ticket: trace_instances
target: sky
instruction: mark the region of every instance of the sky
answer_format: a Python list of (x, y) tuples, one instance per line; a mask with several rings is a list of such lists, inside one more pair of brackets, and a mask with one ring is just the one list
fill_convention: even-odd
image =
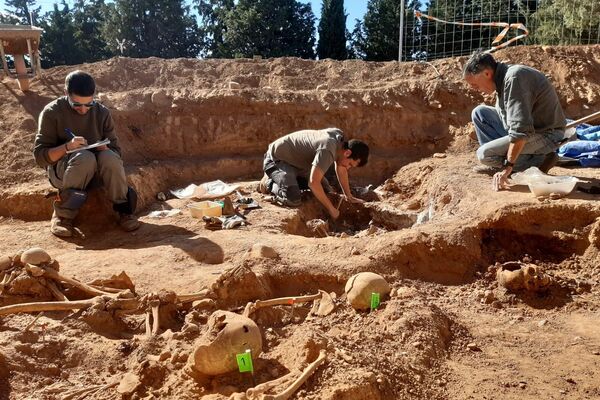
[[(362, 19), (367, 9), (367, 0), (344, 0), (345, 8), (348, 15), (347, 20), (347, 26), (348, 30), (352, 31), (354, 27), (356, 19)], [(322, 0), (300, 0), (300, 1), (311, 4), (314, 13), (318, 20), (320, 16)], [(35, 3), (42, 6), (42, 13), (51, 10), (55, 2), (59, 3), (60, 0), (55, 1), (53, 0), (39, 0)], [(6, 6), (4, 1), (0, 1), (0, 11), (5, 11)], [(73, 4), (73, 0), (67, 0), (67, 4)]]

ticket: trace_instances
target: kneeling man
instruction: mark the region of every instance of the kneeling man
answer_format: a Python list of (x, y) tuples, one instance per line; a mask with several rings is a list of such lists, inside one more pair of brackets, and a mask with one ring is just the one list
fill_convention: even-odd
[(480, 105), (473, 110), (472, 117), (480, 147), (477, 151), (477, 157), (482, 164), (498, 171), (494, 176), (493, 184), (494, 190), (507, 189), (507, 180), (514, 168), (520, 171), (534, 165), (546, 173), (556, 162), (558, 157), (555, 152), (565, 137), (565, 117), (557, 94), (552, 84), (542, 72), (524, 65), (511, 65), (497, 62), (491, 54), (477, 50), (464, 66), (463, 75), (467, 83), (473, 88), (487, 94), (497, 94), (495, 107)]
[(336, 174), (343, 193), (350, 202), (363, 202), (351, 194), (348, 176), (349, 169), (366, 165), (369, 154), (369, 146), (360, 140), (344, 140), (342, 130), (335, 128), (329, 128), (321, 130), (304, 130), (295, 132), (282, 137), (270, 144), (264, 158), (263, 168), (265, 173), (259, 189), (264, 193), (272, 193), (277, 203), (295, 208), (301, 204), (301, 192), (298, 178), (305, 178), (311, 191), (334, 219), (339, 216), (339, 212), (326, 195), (323, 185), (327, 181), (324, 177), (330, 167), (334, 165)]

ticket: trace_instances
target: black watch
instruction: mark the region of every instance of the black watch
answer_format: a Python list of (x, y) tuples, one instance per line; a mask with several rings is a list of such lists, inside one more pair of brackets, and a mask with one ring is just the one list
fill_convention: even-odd
[(514, 167), (514, 163), (508, 161), (508, 159), (504, 159), (502, 166), (506, 168), (507, 167)]

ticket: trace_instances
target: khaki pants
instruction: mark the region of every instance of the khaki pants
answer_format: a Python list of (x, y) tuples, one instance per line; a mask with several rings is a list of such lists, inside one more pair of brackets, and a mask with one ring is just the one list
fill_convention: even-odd
[[(68, 189), (85, 190), (95, 176), (99, 178), (107, 193), (109, 200), (116, 204), (127, 203), (127, 196), (128, 186), (122, 160), (119, 155), (111, 150), (106, 150), (95, 152), (85, 150), (68, 154), (56, 163), (48, 168), (49, 182), (60, 191)], [(55, 214), (62, 218), (74, 219), (77, 215), (79, 210), (62, 207), (60, 201), (55, 201), (54, 206)]]

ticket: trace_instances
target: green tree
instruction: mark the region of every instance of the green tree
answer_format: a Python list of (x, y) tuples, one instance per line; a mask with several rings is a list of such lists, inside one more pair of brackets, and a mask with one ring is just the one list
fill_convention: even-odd
[(340, 60), (348, 58), (346, 20), (347, 16), (344, 9), (344, 0), (323, 0), (322, 5), (321, 16), (318, 29), (319, 37), (317, 48), (317, 54), (320, 59), (330, 58)]
[(600, 3), (596, 0), (578, 0), (574, 2), (571, 0), (548, 0), (540, 2), (538, 9), (533, 13), (529, 19), (533, 29), (531, 43), (553, 45), (588, 44), (598, 43), (600, 39)]
[[(397, 60), (399, 52), (399, 36), (401, 3), (397, 0), (369, 0), (367, 7), (367, 11), (362, 22), (357, 23), (353, 33), (353, 46), (357, 54), (363, 54), (365, 59), (371, 61), (384, 61)], [(403, 42), (404, 47), (414, 47), (414, 42), (420, 40), (418, 30), (412, 29), (404, 31)], [(413, 0), (405, 0), (405, 22), (409, 21), (409, 18), (414, 18), (412, 9), (418, 9), (421, 5), (419, 1)], [(403, 60), (412, 59), (413, 55), (407, 52), (403, 52)]]
[(74, 40), (84, 62), (92, 62), (108, 58), (115, 54), (109, 51), (107, 44), (102, 34), (102, 27), (105, 23), (106, 19), (107, 9), (104, 0), (76, 0), (73, 7), (72, 14), (75, 31)]
[(165, 58), (190, 57), (197, 57), (199, 50), (198, 28), (195, 19), (190, 13), (189, 6), (185, 6), (183, 0), (117, 0), (107, 9), (107, 17), (102, 31), (110, 51), (132, 57), (148, 57), (153, 56)]
[(73, 21), (71, 12), (65, 0), (62, 0), (62, 9), (55, 3), (52, 11), (46, 13), (40, 25), (44, 30), (40, 46), (41, 60), (43, 68), (47, 68), (59, 65), (69, 65), (78, 64), (84, 61), (75, 40), (75, 34), (76, 30)]
[(304, 58), (314, 58), (315, 30), (315, 17), (309, 4), (305, 4), (294, 0), (239, 0), (236, 6), (228, 12), (225, 21), (226, 29), (224, 33), (224, 47), (227, 53), (237, 56), (250, 57), (254, 55), (259, 55), (266, 57), (294, 56)]
[(5, 0), (4, 2), (7, 7), (6, 10), (6, 14), (0, 14), (0, 23), (18, 24), (29, 25), (30, 23), (30, 13), (33, 13), (33, 24), (37, 25), (41, 7), (36, 7), (36, 1), (32, 0)]
[(224, 37), (227, 30), (226, 19), (227, 14), (234, 8), (234, 0), (196, 0), (196, 6), (199, 17), (199, 36), (201, 39), (201, 49), (200, 54), (205, 57), (222, 58), (226, 58), (232, 56), (225, 47)]
[[(527, 16), (534, 12), (537, 6), (538, 0), (511, 0), (498, 2), (494, 0), (432, 0), (426, 12), (428, 14), (446, 21), (466, 22), (471, 23), (490, 22), (523, 23), (527, 26)], [(421, 28), (426, 42), (422, 45), (428, 59), (468, 54), (479, 48), (491, 49), (493, 41), (501, 31), (501, 27), (464, 26), (440, 23), (424, 20)], [(512, 28), (502, 42), (521, 34), (523, 32)]]

